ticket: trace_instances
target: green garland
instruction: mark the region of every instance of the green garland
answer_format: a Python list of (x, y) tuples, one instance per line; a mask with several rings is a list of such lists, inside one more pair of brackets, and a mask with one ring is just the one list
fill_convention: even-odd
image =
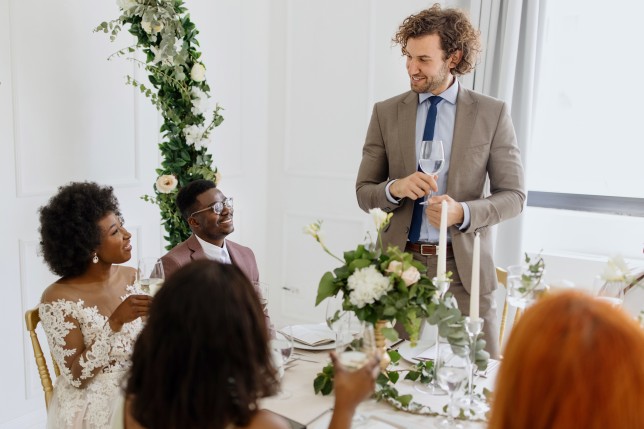
[(221, 107), (217, 105), (211, 112), (208, 108), (208, 103), (210, 88), (205, 79), (205, 67), (200, 60), (201, 54), (197, 49), (199, 44), (196, 38), (198, 32), (181, 0), (116, 0), (122, 12), (117, 19), (102, 23), (93, 31), (108, 33), (112, 42), (125, 26), (136, 39), (136, 44), (120, 50), (110, 57), (122, 57), (141, 51), (145, 57), (145, 62), (133, 57), (127, 58), (148, 72), (150, 87), (128, 75), (126, 83), (140, 90), (160, 112), (164, 121), (161, 128), (162, 140), (159, 147), (162, 158), (161, 166), (156, 171), (158, 178), (154, 186), (154, 195), (146, 195), (141, 198), (159, 206), (161, 218), (167, 234), (165, 238), (170, 249), (190, 236), (189, 227), (183, 220), (175, 204), (176, 190), (194, 180), (203, 179), (219, 182), (218, 170), (212, 166), (212, 157), (207, 151), (210, 131), (222, 123)]

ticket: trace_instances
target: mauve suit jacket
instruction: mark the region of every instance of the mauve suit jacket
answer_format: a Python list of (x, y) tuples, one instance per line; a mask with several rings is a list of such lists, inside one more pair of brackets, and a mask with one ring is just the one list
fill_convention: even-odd
[[(202, 247), (194, 234), (186, 240), (176, 246), (161, 258), (166, 279), (170, 277), (173, 273), (181, 267), (193, 261), (197, 260), (208, 259)], [(226, 246), (232, 262), (235, 265), (244, 273), (251, 282), (259, 282), (259, 275), (256, 260), (253, 251), (249, 248), (226, 239)]]
[[(523, 170), (514, 130), (507, 106), (504, 102), (475, 92), (459, 86), (451, 155), (447, 184), (447, 194), (457, 201), (467, 203), (470, 209), (471, 217), (470, 226), (462, 232), (455, 225), (449, 228), (457, 268), (464, 287), (469, 293), (471, 282), (471, 271), (474, 233), (477, 229), (481, 234), (481, 293), (491, 292), (497, 287), (491, 231), (489, 227), (519, 214), (523, 209), (525, 198)], [(356, 193), (359, 206), (365, 211), (378, 207), (385, 211), (394, 213), (391, 222), (383, 233), (384, 246), (394, 245), (404, 250), (411, 222), (414, 201), (404, 197), (397, 206), (386, 198), (385, 188), (389, 180), (403, 178), (417, 171), (415, 136), (418, 94), (410, 91), (387, 100), (375, 104), (363, 150), (363, 156), (356, 181)]]

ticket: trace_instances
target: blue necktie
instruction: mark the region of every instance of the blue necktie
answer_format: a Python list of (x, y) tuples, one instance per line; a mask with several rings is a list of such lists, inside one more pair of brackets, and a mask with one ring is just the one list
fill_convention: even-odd
[[(418, 242), (423, 219), (425, 206), (420, 204), (423, 200), (423, 198), (418, 198), (414, 203), (413, 213), (412, 218), (409, 235), (409, 241), (413, 243)], [(424, 141), (433, 139), (437, 114), (437, 106), (443, 99), (439, 96), (431, 96), (429, 99), (430, 104), (424, 130), (423, 137)]]

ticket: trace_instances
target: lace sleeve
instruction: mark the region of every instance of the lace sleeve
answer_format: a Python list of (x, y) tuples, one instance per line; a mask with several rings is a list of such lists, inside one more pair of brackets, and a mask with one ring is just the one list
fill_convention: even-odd
[(43, 303), (39, 305), (39, 312), (43, 328), (46, 334), (52, 354), (61, 371), (61, 375), (73, 386), (80, 387), (103, 368), (109, 364), (110, 340), (113, 333), (109, 325), (96, 309), (84, 308), (82, 299), (76, 303), (64, 300), (58, 300), (50, 303)]

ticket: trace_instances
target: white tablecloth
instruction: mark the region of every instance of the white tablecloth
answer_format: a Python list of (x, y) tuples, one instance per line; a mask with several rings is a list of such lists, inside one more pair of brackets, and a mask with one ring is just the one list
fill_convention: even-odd
[[(328, 396), (314, 395), (313, 381), (317, 373), (329, 362), (328, 351), (317, 352), (298, 350), (296, 357), (317, 361), (313, 362), (299, 360), (286, 371), (282, 382), (283, 388), (289, 397), (281, 400), (279, 396), (263, 400), (262, 407), (270, 410), (304, 424), (311, 429), (326, 429), (329, 421), (334, 399), (332, 395)], [(375, 420), (364, 425), (365, 428), (373, 429), (394, 427), (410, 429), (421, 428), (425, 429), (433, 427), (441, 419), (436, 417), (415, 415), (399, 411), (385, 403), (379, 403), (374, 400), (367, 400), (359, 406), (358, 412), (366, 417), (371, 417)], [(409, 393), (413, 395), (414, 401), (429, 405), (433, 411), (441, 412), (447, 401), (447, 396), (434, 396), (423, 394), (415, 390), (411, 382), (400, 380), (395, 386), (401, 394)], [(475, 382), (478, 390), (483, 388), (492, 389), (497, 367), (484, 378), (478, 378)], [(484, 422), (462, 422), (465, 429), (481, 429), (486, 427)]]

